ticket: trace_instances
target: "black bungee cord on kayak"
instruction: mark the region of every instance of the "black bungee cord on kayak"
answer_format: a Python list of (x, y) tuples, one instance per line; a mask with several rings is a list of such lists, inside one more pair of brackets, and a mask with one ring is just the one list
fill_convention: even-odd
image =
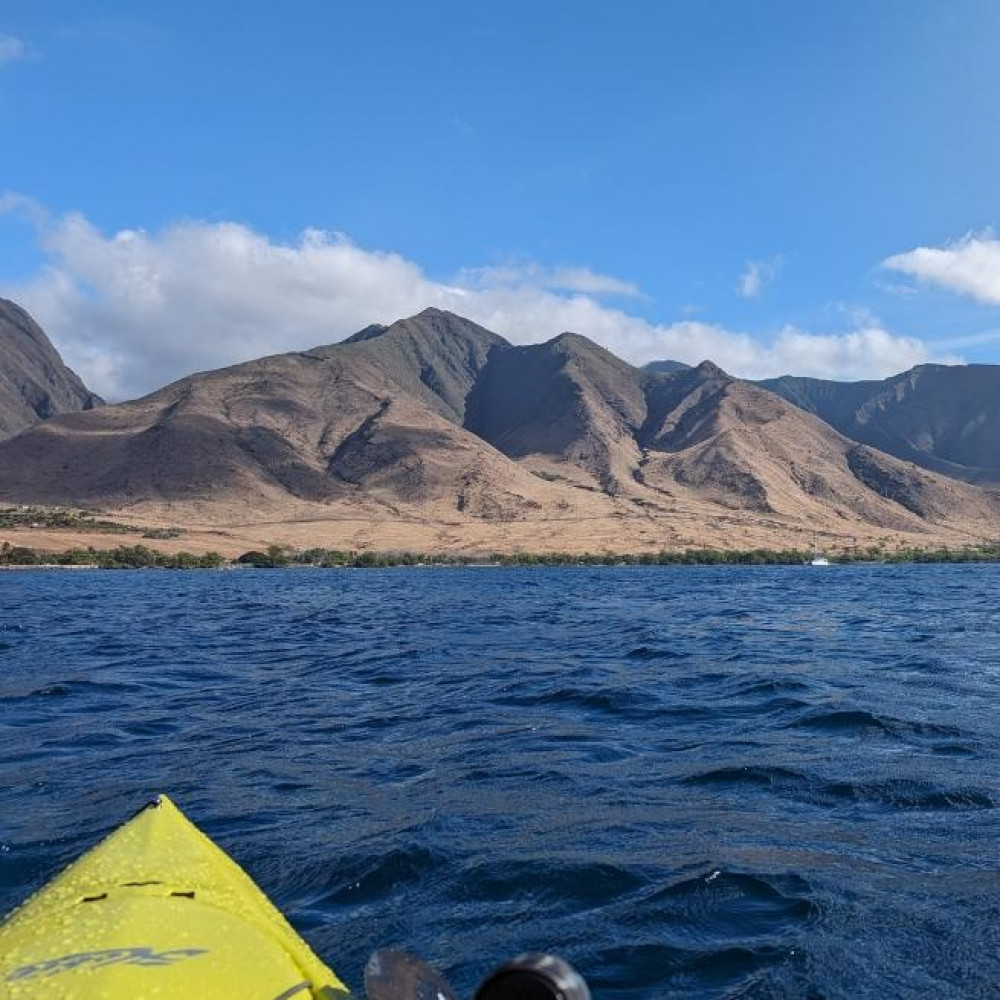
[[(476, 991), (473, 1000), (591, 1000), (591, 995), (584, 979), (568, 962), (554, 955), (531, 953), (518, 956), (490, 973)], [(365, 969), (364, 980), (368, 1000), (458, 1000), (457, 994), (439, 972), (409, 953), (382, 948), (373, 954)]]

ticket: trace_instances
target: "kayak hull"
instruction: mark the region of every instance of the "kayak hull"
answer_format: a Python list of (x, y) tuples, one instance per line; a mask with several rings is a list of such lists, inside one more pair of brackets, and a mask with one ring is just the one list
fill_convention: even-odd
[(58, 997), (111, 1000), (141, 997), (211, 997), (215, 1000), (283, 1000), (287, 998), (333, 1000), (348, 996), (343, 983), (321, 962), (245, 872), (181, 814), (169, 799), (163, 795), (56, 877), (18, 909), (0, 927), (0, 993), (15, 1000)]

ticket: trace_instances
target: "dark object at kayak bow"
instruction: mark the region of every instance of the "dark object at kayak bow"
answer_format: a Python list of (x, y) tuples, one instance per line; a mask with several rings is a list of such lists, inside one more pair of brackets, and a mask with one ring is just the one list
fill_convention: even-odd
[(591, 1000), (591, 995), (584, 979), (568, 962), (556, 956), (533, 953), (519, 956), (501, 966), (489, 975), (475, 994), (475, 1000)]
[[(568, 962), (554, 955), (531, 953), (518, 956), (490, 973), (476, 992), (474, 1000), (591, 1000), (591, 995), (584, 979)], [(456, 994), (441, 974), (413, 955), (390, 949), (380, 949), (373, 954), (365, 968), (364, 981), (368, 1000), (457, 1000)]]

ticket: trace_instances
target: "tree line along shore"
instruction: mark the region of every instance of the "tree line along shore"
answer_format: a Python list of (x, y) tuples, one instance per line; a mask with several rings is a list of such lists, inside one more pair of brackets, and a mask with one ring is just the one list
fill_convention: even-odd
[[(77, 547), (57, 552), (34, 549), (5, 542), (0, 545), (0, 568), (33, 568), (168, 569), (181, 570), (206, 569), (365, 568), (408, 566), (625, 566), (802, 565), (810, 562), (817, 553), (796, 548), (736, 550), (705, 548), (639, 553), (497, 553), (482, 555), (396, 551), (348, 551), (319, 548), (297, 550), (273, 544), (265, 550), (250, 550), (231, 560), (218, 553), (161, 552), (140, 544), (105, 549)], [(831, 564), (870, 563), (939, 563), (1000, 562), (1000, 541), (988, 544), (955, 548), (902, 548), (891, 550), (876, 546), (826, 554)]]

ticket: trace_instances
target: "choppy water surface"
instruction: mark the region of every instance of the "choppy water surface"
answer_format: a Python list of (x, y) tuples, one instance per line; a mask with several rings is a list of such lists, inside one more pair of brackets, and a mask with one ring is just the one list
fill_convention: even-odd
[(439, 569), (212, 573), (3, 573), (0, 583), (0, 909), (7, 910), (158, 791), (166, 791), (255, 876), (322, 955), (356, 988), (367, 954), (380, 945), (404, 946), (437, 963), (467, 993), (491, 965), (522, 949), (559, 950), (585, 972), (598, 998), (978, 998), (1000, 996), (1000, 568), (965, 566), (840, 568)]

